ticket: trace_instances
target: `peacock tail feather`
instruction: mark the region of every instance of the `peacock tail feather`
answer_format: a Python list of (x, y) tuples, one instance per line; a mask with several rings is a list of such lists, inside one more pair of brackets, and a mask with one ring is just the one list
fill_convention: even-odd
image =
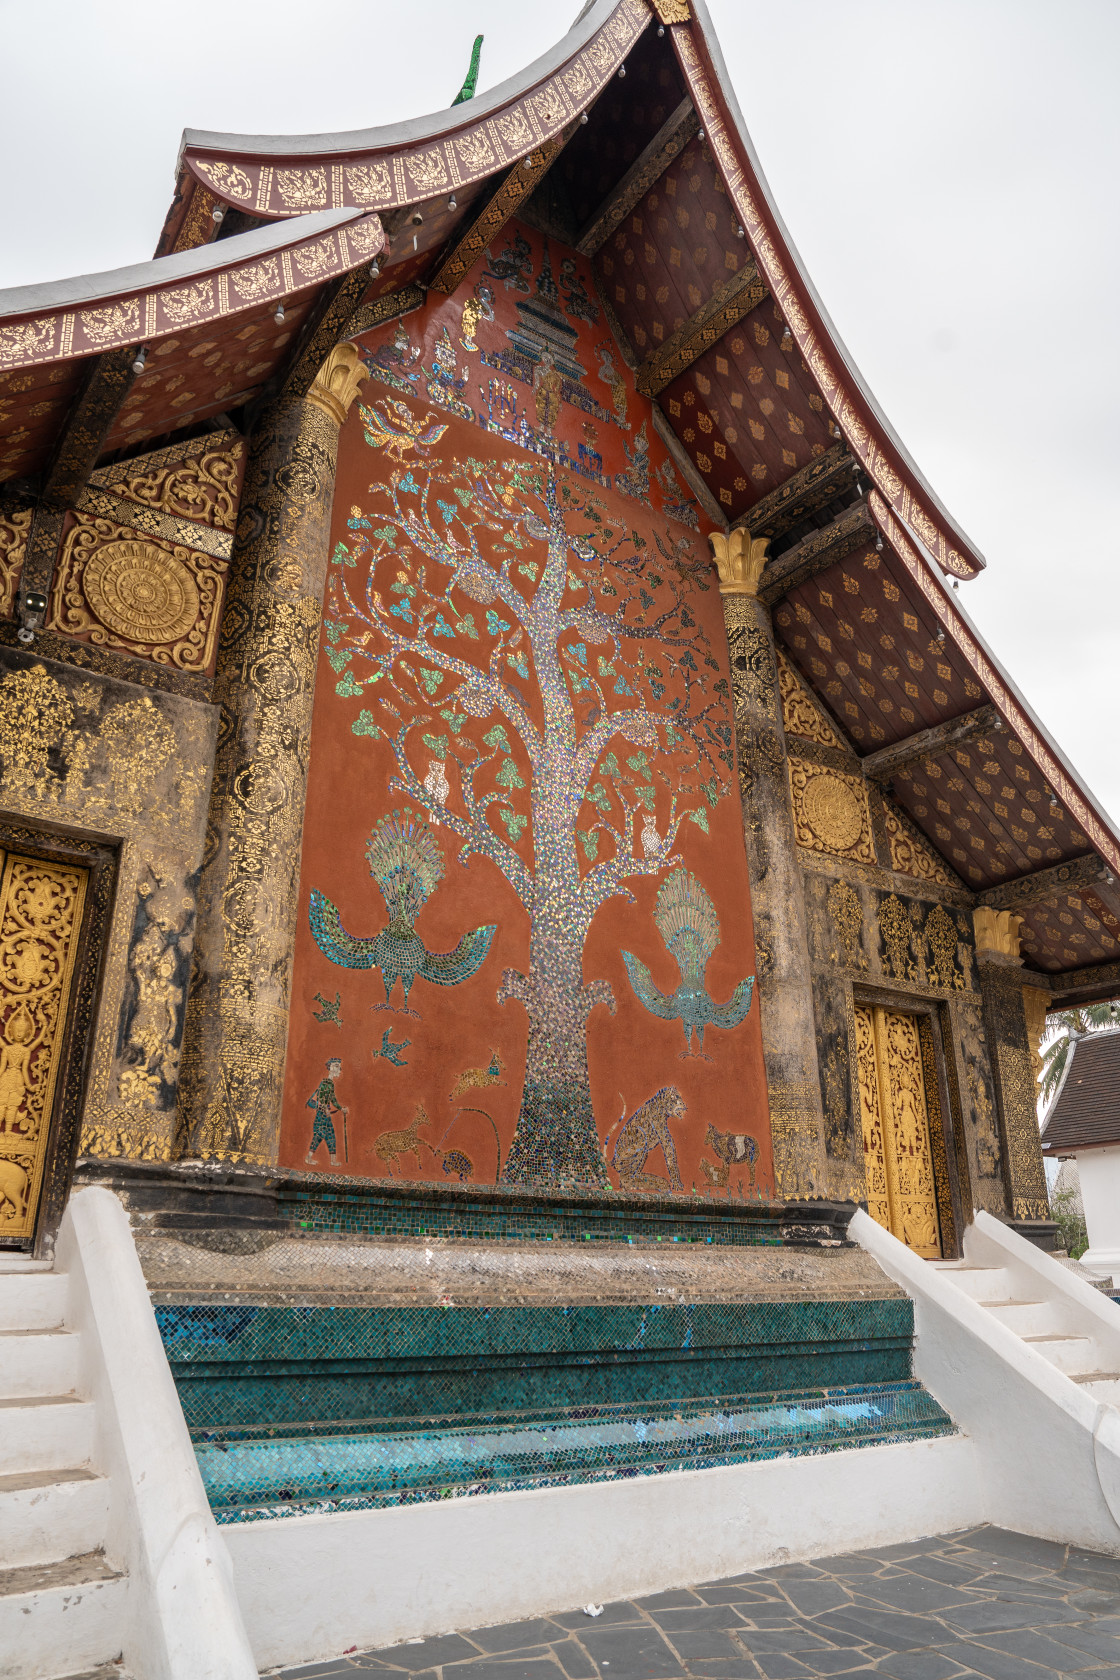
[(402, 911), (411, 922), (443, 878), (445, 871), (443, 855), (427, 822), (416, 814), (406, 809), (392, 813), (376, 825), (365, 848), (371, 875), (378, 881), (391, 916)]
[(683, 974), (702, 975), (709, 958), (720, 941), (721, 933), (719, 919), (712, 899), (699, 881), (690, 871), (683, 867), (676, 870), (661, 887), (656, 902), (654, 920), (667, 947), (678, 961)]

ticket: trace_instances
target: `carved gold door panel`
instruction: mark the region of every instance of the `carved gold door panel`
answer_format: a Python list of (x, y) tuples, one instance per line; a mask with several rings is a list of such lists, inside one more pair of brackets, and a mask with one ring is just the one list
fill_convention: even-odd
[(41, 1193), (88, 876), (87, 869), (0, 851), (3, 862), (0, 880), (0, 1244), (25, 1243), (33, 1236)]
[(918, 1022), (911, 1016), (879, 1008), (855, 1008), (858, 1075), (869, 1214), (915, 1252), (929, 1259), (942, 1256), (930, 1140), (930, 1133)]

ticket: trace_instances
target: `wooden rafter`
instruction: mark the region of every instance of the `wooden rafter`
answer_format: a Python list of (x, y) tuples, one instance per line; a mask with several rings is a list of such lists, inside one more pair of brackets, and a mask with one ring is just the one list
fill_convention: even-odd
[(914, 762), (940, 754), (980, 734), (989, 733), (1001, 723), (995, 706), (986, 705), (909, 736), (862, 758), (861, 769), (869, 779), (884, 782)]
[(28, 541), (20, 582), (20, 595), (48, 593), (66, 509), (77, 502), (136, 375), (133, 369), (138, 346), (130, 346), (107, 351), (94, 359), (64, 423), (44, 475)]
[(421, 285), (407, 285), (396, 292), (386, 293), (359, 305), (348, 326), (349, 337), (354, 337), (388, 321), (409, 313), (423, 305), (426, 294)]
[(1108, 889), (1115, 887), (1115, 877), (1106, 864), (1095, 853), (1034, 872), (1009, 882), (1000, 884), (978, 895), (977, 904), (1000, 910), (1019, 910), (1057, 894), (1077, 894), (1084, 888), (1090, 888), (1109, 905)]
[(482, 210), (443, 259), (429, 285), (429, 289), (449, 296), (487, 247), (535, 189), (579, 125), (573, 121), (562, 132), (531, 151), (524, 160), (512, 167)]
[(634, 377), (638, 392), (653, 398), (704, 354), (769, 295), (752, 257), (747, 257), (742, 268), (719, 287), (695, 314), (691, 317), (642, 363)]
[(651, 188), (699, 130), (699, 121), (690, 98), (686, 98), (678, 105), (613, 190), (600, 204), (577, 237), (576, 248), (589, 257), (597, 251)]
[(768, 563), (763, 574), (759, 597), (767, 606), (773, 606), (789, 591), (829, 568), (855, 550), (873, 540), (877, 530), (862, 498), (826, 526), (814, 532)]
[(754, 536), (766, 536), (773, 540), (801, 522), (850, 487), (859, 468), (843, 444), (838, 443), (797, 471), (732, 523), (732, 529), (745, 528)]

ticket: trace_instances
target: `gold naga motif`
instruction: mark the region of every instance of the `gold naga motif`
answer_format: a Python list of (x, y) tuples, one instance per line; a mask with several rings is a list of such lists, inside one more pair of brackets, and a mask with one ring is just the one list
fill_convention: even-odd
[(879, 1008), (855, 1007), (858, 1077), (869, 1214), (923, 1258), (940, 1258), (941, 1249), (920, 1034), (917, 1021), (908, 1015)]
[(910, 832), (903, 824), (889, 802), (884, 802), (884, 824), (889, 845), (892, 870), (920, 880), (930, 880), (942, 885), (953, 885), (950, 877), (931, 848), (915, 834)]
[(787, 656), (779, 646), (777, 650), (778, 677), (785, 731), (836, 749), (845, 750), (845, 745), (797, 677)]
[(33, 1236), (47, 1152), (50, 1124), (87, 880), (86, 870), (10, 854), (5, 857), (0, 892), (0, 1240), (25, 1242)]

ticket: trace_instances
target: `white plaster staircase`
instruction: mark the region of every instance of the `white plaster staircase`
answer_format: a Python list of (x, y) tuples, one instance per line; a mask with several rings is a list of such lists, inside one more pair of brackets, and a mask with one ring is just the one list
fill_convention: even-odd
[(983, 1521), (1120, 1556), (1120, 1307), (1069, 1268), (988, 1214), (979, 1211), (964, 1233), (962, 1261), (932, 1262), (920, 1258), (860, 1210), (848, 1231), (912, 1297), (915, 1323), (914, 1373), (977, 1448)]
[(109, 1483), (97, 1462), (95, 1406), (82, 1385), (81, 1336), (67, 1325), (70, 1279), (41, 1262), (0, 1259), (0, 1676), (5, 1680), (36, 1680), (87, 1673), (120, 1657), (128, 1580), (104, 1552), (109, 1516)]
[(73, 1194), (60, 1227), (54, 1264), (0, 1256), (0, 1680), (110, 1680), (256, 1680), (258, 1670), (246, 1638), (228, 1556), (210, 1512), (124, 1209), (110, 1191), (93, 1186)]
[[(1110, 1406), (1120, 1406), (1120, 1346), (1086, 1316), (1080, 1304), (1059, 1288), (1059, 1278), (1045, 1278), (1024, 1269), (996, 1263), (982, 1264), (965, 1261), (931, 1262), (950, 1282), (1017, 1335), (1021, 1341), (1089, 1395)], [(1117, 1319), (1117, 1332), (1120, 1337), (1120, 1310), (1110, 1303)]]

